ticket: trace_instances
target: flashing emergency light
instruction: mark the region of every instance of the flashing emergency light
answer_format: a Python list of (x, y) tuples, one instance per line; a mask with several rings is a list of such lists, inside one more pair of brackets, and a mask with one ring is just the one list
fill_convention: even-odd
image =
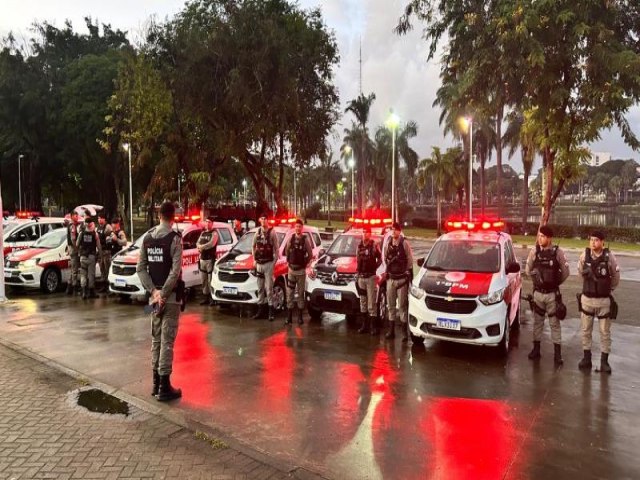
[(371, 226), (378, 226), (391, 225), (393, 222), (391, 218), (368, 218), (354, 217), (350, 217), (348, 222), (355, 226), (362, 226), (366, 225)]
[(196, 222), (200, 220), (200, 215), (192, 214), (194, 215), (190, 215), (189, 218), (192, 222)]
[(15, 215), (17, 218), (21, 219), (25, 219), (34, 218), (40, 216), (40, 212), (32, 211), (17, 211)]
[(502, 219), (478, 219), (469, 221), (467, 220), (459, 220), (453, 219), (445, 221), (445, 229), (449, 232), (459, 230), (472, 232), (481, 231), (491, 231), (498, 232), (503, 230), (506, 224)]
[(296, 223), (297, 219), (297, 217), (282, 217), (284, 218), (276, 219), (269, 219), (268, 222), (270, 225), (274, 226), (281, 225), (279, 226), (286, 225), (292, 225)]

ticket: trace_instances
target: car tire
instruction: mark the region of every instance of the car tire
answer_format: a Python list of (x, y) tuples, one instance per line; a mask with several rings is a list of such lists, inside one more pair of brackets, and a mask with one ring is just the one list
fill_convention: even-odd
[(283, 278), (281, 276), (275, 283), (273, 287), (272, 298), (272, 306), (276, 312), (280, 312), (285, 310), (287, 306), (286, 301), (286, 291)]
[(510, 332), (509, 311), (505, 318), (505, 327), (503, 335), (499, 343), (498, 348), (498, 352), (500, 357), (505, 358), (508, 356), (510, 345)]
[(59, 271), (55, 268), (50, 267), (45, 270), (42, 275), (41, 280), (41, 290), (45, 293), (49, 294), (56, 293), (60, 289), (61, 285), (61, 275)]
[(414, 335), (413, 333), (410, 333), (410, 337), (413, 344), (423, 344), (425, 339), (424, 337)]
[(310, 317), (312, 321), (320, 321), (321, 319), (322, 311), (316, 309), (309, 304), (307, 308)]
[(520, 329), (520, 324), (521, 305), (521, 301), (518, 305), (518, 308), (514, 319), (512, 323), (510, 328), (515, 331)]
[(347, 314), (346, 316), (346, 320), (347, 326), (351, 327), (355, 327), (358, 326), (358, 315), (356, 314)]
[(377, 298), (376, 307), (379, 325), (386, 326), (386, 322), (388, 318), (388, 309), (386, 291), (386, 284), (382, 284), (379, 288)]

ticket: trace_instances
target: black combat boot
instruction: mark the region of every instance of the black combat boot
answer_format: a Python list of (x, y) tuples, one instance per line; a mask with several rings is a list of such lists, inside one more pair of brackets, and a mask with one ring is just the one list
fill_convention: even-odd
[(158, 393), (159, 388), (160, 378), (159, 374), (157, 370), (153, 370), (153, 377), (152, 396), (156, 396)]
[(258, 304), (258, 306), (254, 314), (253, 314), (251, 318), (255, 319), (259, 319), (264, 318), (264, 313), (265, 305), (263, 304)]
[(302, 308), (298, 308), (298, 325), (302, 325), (304, 324), (303, 317), (303, 310)]
[(359, 329), (358, 328), (358, 333), (363, 334), (368, 333), (369, 331), (369, 327), (370, 317), (365, 313), (363, 313), (362, 315), (361, 313), (362, 323)]
[(601, 353), (601, 359), (600, 372), (603, 373), (611, 374), (612, 370), (608, 362), (609, 353)]
[(371, 327), (371, 332), (370, 332), (372, 336), (378, 336), (379, 334), (378, 321), (377, 316), (373, 315), (375, 316), (369, 316), (369, 319)]
[(556, 366), (560, 366), (564, 363), (563, 362), (561, 351), (561, 344), (555, 343), (554, 343), (554, 365)]
[(73, 285), (70, 283), (67, 284), (66, 294), (69, 295), (73, 295), (74, 291)]
[(395, 337), (395, 322), (393, 321), (389, 321), (389, 326), (387, 331), (385, 335), (385, 339), (394, 339)]
[(269, 305), (268, 308), (268, 320), (271, 322), (275, 320), (275, 313), (274, 309), (272, 305)]
[(285, 326), (293, 324), (292, 323), (293, 313), (293, 309), (289, 308), (287, 313), (287, 317), (285, 321)]
[(82, 299), (87, 299), (88, 297), (88, 291), (87, 287), (81, 287), (81, 292)]
[(584, 350), (583, 353), (583, 359), (580, 361), (578, 366), (580, 370), (591, 370), (592, 368), (592, 355), (590, 350)]
[(156, 397), (158, 401), (168, 401), (180, 398), (182, 395), (181, 389), (175, 388), (171, 385), (170, 379), (170, 375), (159, 375), (159, 386), (158, 393)]
[(409, 339), (408, 330), (408, 323), (406, 323), (400, 322), (400, 327), (402, 330), (402, 343), (408, 343)]
[(541, 358), (540, 347), (540, 341), (534, 341), (533, 344), (533, 348), (529, 354), (528, 353), (528, 358), (532, 360), (535, 360)]
[(95, 289), (91, 288), (89, 290), (88, 298), (93, 299), (98, 298), (98, 296), (95, 291)]

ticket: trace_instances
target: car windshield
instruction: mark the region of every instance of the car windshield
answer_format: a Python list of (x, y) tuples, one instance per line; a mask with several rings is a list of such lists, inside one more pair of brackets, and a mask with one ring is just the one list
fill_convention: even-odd
[[(333, 256), (357, 256), (357, 248), (362, 239), (362, 235), (344, 234), (337, 237), (328, 250), (327, 254)], [(378, 243), (381, 241), (381, 237), (376, 235), (372, 235), (372, 239)]]
[(3, 222), (3, 232), (4, 236), (6, 236), (20, 224), (17, 222)]
[(50, 232), (42, 236), (33, 246), (35, 248), (45, 248), (50, 249), (55, 248), (59, 246), (66, 241), (66, 236), (67, 232), (66, 229), (58, 229)]
[(487, 272), (494, 273), (499, 271), (500, 265), (500, 257), (499, 244), (493, 242), (489, 242), (468, 240), (462, 241), (455, 240), (451, 241), (441, 241), (436, 243), (433, 247), (425, 264), (426, 269), (436, 270), (474, 272)]

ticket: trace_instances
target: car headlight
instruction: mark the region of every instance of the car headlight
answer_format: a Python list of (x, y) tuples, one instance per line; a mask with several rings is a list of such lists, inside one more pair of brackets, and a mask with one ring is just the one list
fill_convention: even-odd
[(307, 269), (307, 273), (308, 277), (312, 280), (315, 280), (317, 276), (317, 274), (315, 268), (312, 267)]
[(479, 296), (479, 300), (485, 305), (492, 305), (501, 302), (503, 299), (505, 289), (503, 288), (491, 293)]
[(30, 268), (35, 266), (39, 263), (39, 259), (29, 259), (25, 261), (20, 263), (20, 267), (23, 268)]
[(413, 297), (420, 300), (420, 299), (424, 298), (425, 294), (424, 290), (412, 284), (410, 288), (410, 292)]

